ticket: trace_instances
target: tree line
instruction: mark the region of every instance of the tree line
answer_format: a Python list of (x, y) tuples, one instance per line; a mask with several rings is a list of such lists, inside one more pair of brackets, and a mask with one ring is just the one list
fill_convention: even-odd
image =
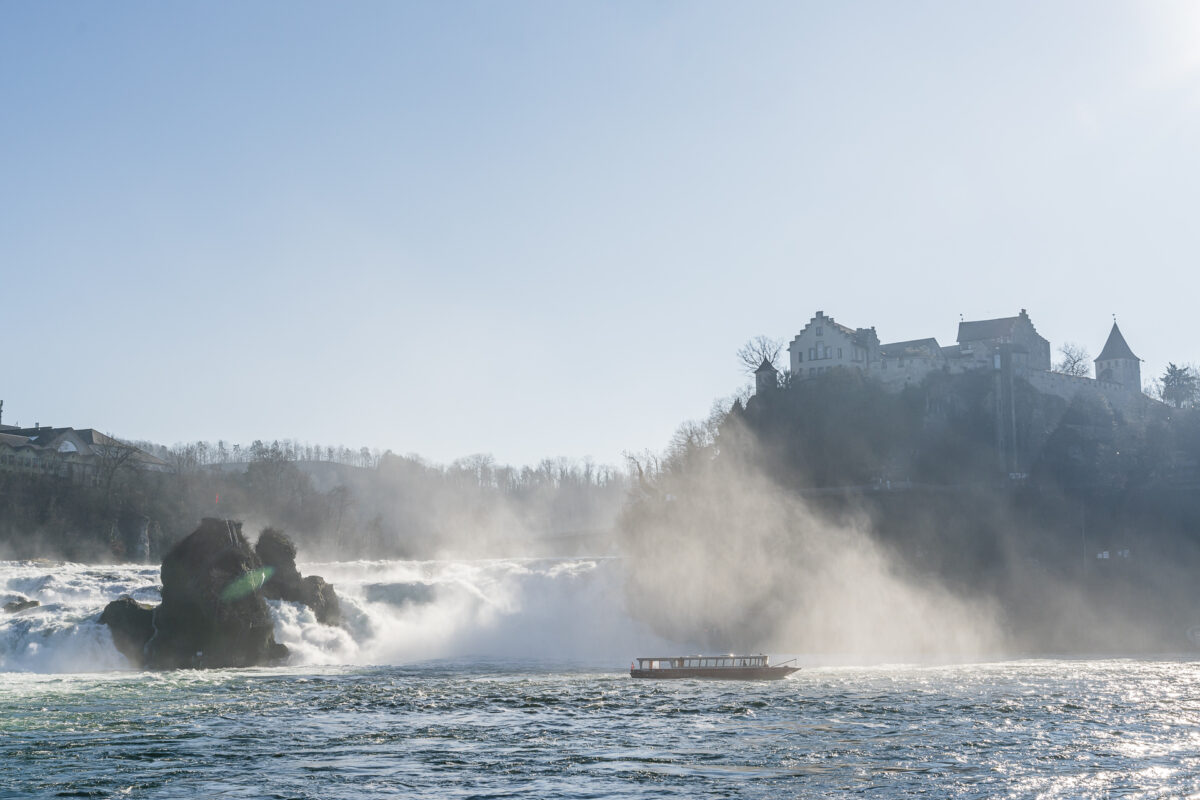
[(622, 470), (584, 460), (546, 459), (533, 466), (504, 466), (488, 455), (473, 455), (444, 464), (367, 448), (321, 447), (288, 440), (257, 440), (246, 446), (198, 441), (169, 447), (143, 442), (137, 445), (167, 462), (171, 468), (163, 473), (139, 469), (135, 460), (115, 463), (103, 482), (78, 483), (59, 475), (0, 471), (0, 557), (59, 557), (83, 560), (155, 559), (173, 542), (190, 532), (203, 516), (242, 518), (250, 527), (270, 525), (288, 530), (310, 557), (432, 557), (440, 554), (511, 555), (552, 549), (556, 537), (611, 529), (629, 484)]

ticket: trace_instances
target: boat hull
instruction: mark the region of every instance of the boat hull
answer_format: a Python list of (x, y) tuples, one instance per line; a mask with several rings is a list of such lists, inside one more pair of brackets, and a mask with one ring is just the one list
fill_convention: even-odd
[(630, 676), (636, 679), (693, 679), (716, 680), (777, 680), (782, 679), (798, 671), (797, 667), (779, 667), (686, 668), (654, 669), (630, 669)]

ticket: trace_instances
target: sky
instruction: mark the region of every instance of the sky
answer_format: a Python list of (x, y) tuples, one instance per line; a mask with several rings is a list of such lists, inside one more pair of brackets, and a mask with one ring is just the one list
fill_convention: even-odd
[(480, 452), (516, 465), (562, 456), (619, 465), (623, 453), (663, 449), (676, 428), (747, 385), (734, 353), (755, 334), (790, 340), (818, 309), (853, 327), (875, 326), (883, 342), (929, 337), (953, 344), (959, 320), (1013, 316), (1024, 307), (1054, 350), (1071, 341), (1098, 355), (1115, 317), (1149, 379), (1173, 363), (1200, 362), (1197, 262), (1200, 238), (1200, 4), (1188, 2), (518, 2), (0, 2), (0, 389), (4, 424), (74, 426), (157, 443), (284, 439), (418, 454), (437, 463)]

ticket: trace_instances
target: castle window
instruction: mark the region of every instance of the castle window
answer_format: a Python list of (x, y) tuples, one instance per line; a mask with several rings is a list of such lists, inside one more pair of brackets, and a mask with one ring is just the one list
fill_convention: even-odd
[(823, 327), (821, 326), (817, 326), (815, 331), (815, 335), (818, 336), (822, 336), (823, 334)]
[(797, 355), (798, 359), (798, 363), (803, 363), (804, 359), (804, 356), (802, 352), (798, 352)]
[(809, 347), (809, 355), (810, 361), (817, 359), (818, 355), (817, 354), (817, 349), (814, 347)]
[(842, 348), (839, 347), (837, 350), (837, 356), (840, 361), (843, 357), (843, 352)]

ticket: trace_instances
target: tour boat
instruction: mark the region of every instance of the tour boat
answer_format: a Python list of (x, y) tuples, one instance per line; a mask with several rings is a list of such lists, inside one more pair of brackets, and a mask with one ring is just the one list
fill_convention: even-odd
[(661, 657), (639, 657), (630, 668), (631, 678), (664, 679), (715, 679), (738, 680), (779, 680), (795, 672), (800, 668), (781, 665), (771, 667), (767, 655), (730, 655), (706, 656), (702, 655)]

